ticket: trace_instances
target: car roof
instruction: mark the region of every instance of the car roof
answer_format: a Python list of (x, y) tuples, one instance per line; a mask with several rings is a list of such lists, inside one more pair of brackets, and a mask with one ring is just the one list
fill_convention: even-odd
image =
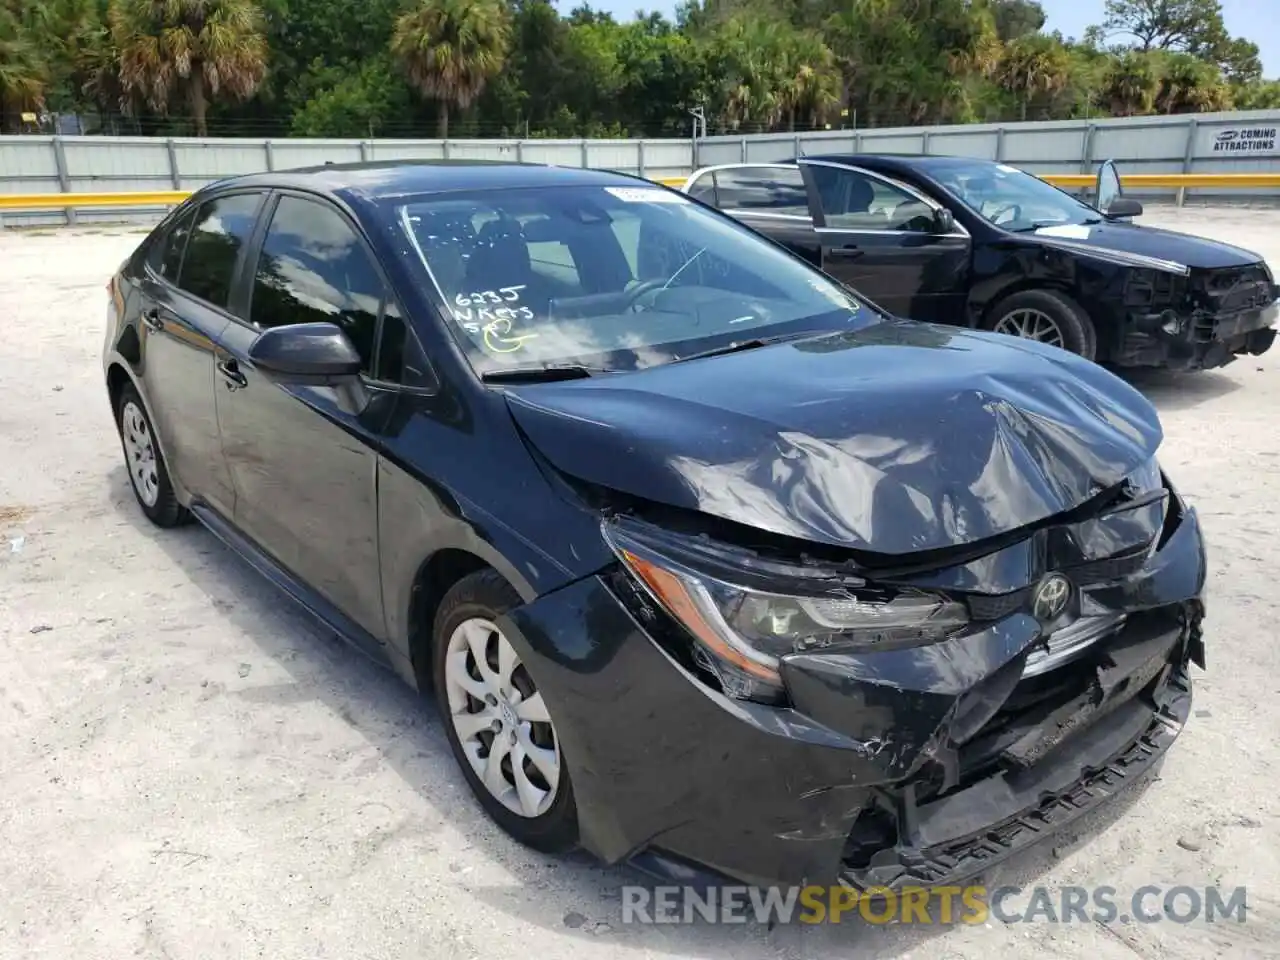
[(337, 195), (348, 195), (374, 200), (425, 194), (522, 187), (626, 184), (635, 185), (637, 178), (616, 172), (541, 164), (471, 159), (445, 160), (402, 160), (337, 163), (246, 175), (220, 180), (209, 186), (221, 189), (228, 187), (293, 188)]

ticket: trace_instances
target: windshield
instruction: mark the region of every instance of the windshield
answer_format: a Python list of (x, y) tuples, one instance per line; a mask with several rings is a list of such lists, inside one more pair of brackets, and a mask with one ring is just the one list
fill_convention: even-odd
[(480, 374), (506, 369), (572, 363), (610, 370), (637, 369), (744, 341), (862, 327), (883, 318), (835, 283), (748, 229), (669, 190), (639, 185), (539, 187), (425, 197), (396, 206), (396, 218), (449, 308), (454, 329)]
[(1003, 164), (977, 161), (972, 163), (948, 162), (930, 171), (950, 192), (986, 219), (1007, 229), (1016, 231), (1064, 225), (1078, 225), (1100, 221), (1101, 217), (1097, 210), (1032, 175)]

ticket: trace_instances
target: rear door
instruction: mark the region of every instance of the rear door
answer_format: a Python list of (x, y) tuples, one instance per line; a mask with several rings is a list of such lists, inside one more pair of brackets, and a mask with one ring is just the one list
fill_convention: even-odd
[(962, 226), (952, 222), (944, 232), (935, 217), (943, 205), (910, 185), (860, 167), (836, 162), (803, 159), (798, 162), (805, 169), (814, 194), (822, 268), (894, 315), (930, 322), (964, 322), (963, 307), (970, 271), (971, 239)]
[(794, 164), (736, 164), (711, 167), (695, 172), (684, 185), (683, 192), (723, 211), (817, 265), (822, 256), (808, 189), (802, 170)]
[(376, 398), (385, 392), (374, 372), (378, 328), (384, 316), (399, 323), (400, 314), (371, 253), (351, 220), (327, 199), (283, 191), (271, 201), (232, 321), (220, 337), (218, 411), (224, 449), (236, 489), (235, 526), (289, 571), (375, 638), (385, 636), (377, 537), (377, 437), (389, 405), (375, 401), (359, 416), (341, 409), (334, 389), (323, 386), (276, 384), (255, 370), (247, 354), (262, 330), (279, 325), (329, 321), (342, 327), (363, 358), (366, 386)]
[(227, 309), (231, 287), (264, 195), (261, 191), (219, 195), (189, 209), (150, 250), (140, 287), (139, 310), (143, 382), (152, 418), (161, 439), (169, 470), (183, 489), (228, 516), (233, 511), (234, 489), (222, 454), (215, 406), (215, 342), (231, 320)]

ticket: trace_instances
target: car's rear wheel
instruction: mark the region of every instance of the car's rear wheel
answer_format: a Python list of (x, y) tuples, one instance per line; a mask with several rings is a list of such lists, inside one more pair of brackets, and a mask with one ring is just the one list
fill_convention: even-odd
[(123, 388), (117, 401), (116, 420), (132, 490), (141, 509), (152, 522), (161, 527), (174, 527), (190, 521), (190, 514), (177, 500), (153, 427), (139, 394), (131, 383)]
[(1097, 348), (1096, 331), (1087, 314), (1074, 300), (1057, 290), (1027, 290), (1012, 295), (997, 304), (988, 316), (987, 328), (996, 332), (1033, 340), (1062, 348), (1091, 360), (1096, 358)]
[(516, 651), (497, 624), (502, 614), (520, 604), (520, 597), (496, 572), (486, 569), (463, 578), (446, 595), (436, 615), (433, 634), (433, 685), (451, 748), (474, 794), (491, 818), (518, 841), (537, 850), (552, 853), (571, 849), (578, 841), (577, 812), (558, 737), (543, 696)]

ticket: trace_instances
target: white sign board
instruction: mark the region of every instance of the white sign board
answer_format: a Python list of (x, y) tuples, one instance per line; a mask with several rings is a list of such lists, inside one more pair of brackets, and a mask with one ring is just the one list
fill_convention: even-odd
[(1275, 154), (1280, 151), (1280, 127), (1263, 125), (1233, 127), (1221, 130), (1214, 135), (1211, 149), (1214, 155), (1242, 156)]

